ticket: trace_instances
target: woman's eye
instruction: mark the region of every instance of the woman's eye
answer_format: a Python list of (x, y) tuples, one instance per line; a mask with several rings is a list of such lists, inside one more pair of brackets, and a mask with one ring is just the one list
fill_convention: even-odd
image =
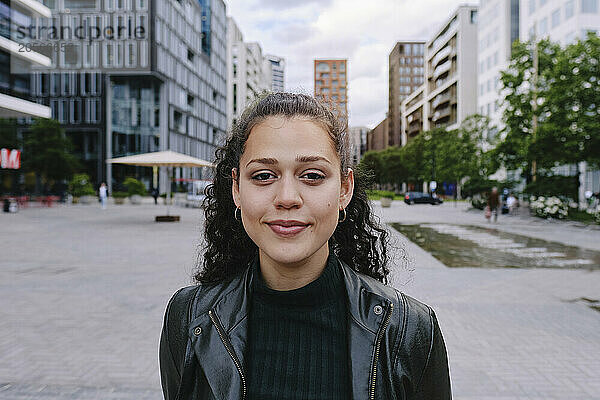
[(252, 179), (259, 181), (263, 181), (269, 178), (272, 174), (267, 172), (263, 172), (253, 176)]
[(326, 177), (322, 175), (317, 173), (311, 173), (313, 172), (303, 175), (309, 178), (311, 180), (320, 180), (325, 178)]

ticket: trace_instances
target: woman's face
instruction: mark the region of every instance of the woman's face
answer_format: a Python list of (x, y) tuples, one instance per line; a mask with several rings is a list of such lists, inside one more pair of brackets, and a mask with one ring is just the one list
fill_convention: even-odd
[(282, 265), (302, 263), (320, 250), (326, 252), (328, 240), (336, 229), (340, 210), (349, 204), (353, 190), (353, 171), (349, 169), (348, 179), (342, 184), (340, 174), (340, 161), (327, 131), (310, 119), (300, 118), (287, 119), (273, 116), (268, 118), (252, 129), (247, 140), (245, 150), (240, 160), (239, 172), (234, 168), (232, 172), (233, 179), (232, 192), (235, 204), (241, 209), (242, 223), (249, 237), (256, 243), (263, 255)]

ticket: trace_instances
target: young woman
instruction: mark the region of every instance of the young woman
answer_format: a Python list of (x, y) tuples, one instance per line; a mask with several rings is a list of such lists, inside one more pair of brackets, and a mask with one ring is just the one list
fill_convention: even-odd
[(195, 276), (198, 285), (183, 288), (173, 295), (166, 310), (159, 351), (162, 386), (166, 400), (201, 399), (452, 399), (445, 345), (433, 309), (386, 285), (388, 275), (387, 232), (375, 222), (360, 174), (350, 168), (350, 146), (346, 127), (327, 106), (306, 95), (275, 92), (264, 96), (247, 109), (234, 127), (224, 146), (216, 151), (216, 175), (205, 200), (205, 246), (202, 267)]

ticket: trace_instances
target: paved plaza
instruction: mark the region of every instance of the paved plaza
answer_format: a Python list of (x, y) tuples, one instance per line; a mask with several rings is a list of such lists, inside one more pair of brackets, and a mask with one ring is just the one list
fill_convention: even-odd
[[(182, 222), (156, 224), (153, 217), (164, 212), (164, 205), (112, 206), (103, 211), (97, 204), (24, 209), (15, 214), (0, 214), (0, 382), (0, 399), (137, 399), (162, 399), (158, 367), (158, 344), (164, 309), (169, 298), (179, 287), (190, 284), (200, 242), (203, 218), (199, 209), (173, 208)], [(454, 398), (459, 400), (558, 399), (580, 400), (600, 399), (600, 313), (590, 306), (600, 299), (600, 269), (449, 268), (390, 228), (395, 247), (392, 285), (435, 307), (448, 349)], [(490, 226), (503, 231), (600, 251), (600, 229), (577, 224), (535, 219), (528, 216), (500, 216), (497, 224), (487, 224), (481, 211), (468, 210), (466, 203), (410, 206), (395, 200), (391, 208), (381, 209), (377, 202), (373, 204), (383, 222), (450, 224)]]

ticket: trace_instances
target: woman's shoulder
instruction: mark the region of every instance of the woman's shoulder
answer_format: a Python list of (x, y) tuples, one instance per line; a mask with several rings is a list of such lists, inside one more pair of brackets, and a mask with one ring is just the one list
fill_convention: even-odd
[(371, 277), (357, 271), (353, 271), (359, 279), (361, 288), (384, 298), (389, 302), (398, 310), (398, 314), (403, 321), (398, 321), (404, 325), (409, 324), (413, 326), (418, 325), (428, 328), (427, 330), (432, 329), (435, 322), (435, 313), (432, 307), (424, 302), (419, 300), (388, 284), (385, 284)]

